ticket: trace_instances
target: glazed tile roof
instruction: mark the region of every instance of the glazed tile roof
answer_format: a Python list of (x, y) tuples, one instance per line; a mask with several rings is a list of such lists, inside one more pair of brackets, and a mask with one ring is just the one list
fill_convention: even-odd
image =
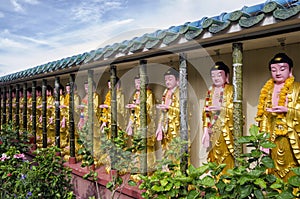
[(256, 5), (248, 7), (244, 6), (241, 10), (237, 10), (229, 13), (223, 13), (217, 16), (211, 17), (204, 17), (198, 21), (190, 22), (177, 26), (172, 26), (164, 30), (158, 30), (152, 33), (145, 34), (140, 37), (136, 37), (132, 39), (110, 45), (91, 51), (54, 61), (41, 65), (22, 71), (0, 77), (0, 82), (9, 82), (15, 80), (34, 76), (42, 74), (74, 67), (98, 61), (115, 58), (116, 55), (126, 56), (137, 52), (141, 52), (144, 50), (150, 50), (154, 48), (163, 48), (163, 46), (171, 46), (182, 37), (188, 41), (195, 39), (206, 32), (213, 34), (219, 33), (234, 24), (238, 24), (242, 28), (250, 28), (258, 24), (266, 17), (271, 15), (278, 21), (287, 20), (292, 17), (299, 14), (300, 10), (300, 4), (299, 0), (267, 0), (266, 2)]

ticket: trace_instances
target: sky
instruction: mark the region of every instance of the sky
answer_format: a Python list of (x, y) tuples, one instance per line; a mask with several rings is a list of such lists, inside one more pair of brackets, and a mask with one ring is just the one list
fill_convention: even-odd
[(141, 36), (145, 33), (151, 33), (161, 29), (166, 29), (172, 26), (182, 25), (187, 22), (191, 22), (199, 20), (205, 17), (211, 17), (219, 15), (224, 12), (230, 12), (242, 9), (245, 6), (250, 6), (266, 2), (262, 0), (1, 0), (0, 7), (0, 76), (2, 76), (64, 58), (104, 47), (113, 43), (131, 39), (137, 36)]

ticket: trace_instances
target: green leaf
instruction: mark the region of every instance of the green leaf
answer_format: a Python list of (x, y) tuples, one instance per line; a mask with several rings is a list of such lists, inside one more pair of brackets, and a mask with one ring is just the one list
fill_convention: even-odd
[(300, 167), (294, 167), (296, 168), (291, 168), (291, 169), (296, 175), (300, 176)]
[(215, 184), (214, 179), (210, 176), (206, 176), (201, 180), (201, 184), (204, 186), (212, 187), (216, 185)]
[(249, 130), (251, 136), (257, 136), (257, 135), (259, 132), (259, 127), (256, 125), (251, 125), (250, 129)]
[(264, 156), (261, 160), (261, 161), (265, 167), (266, 166), (268, 168), (274, 168), (275, 167), (273, 159), (269, 156)]
[(167, 179), (163, 179), (159, 181), (161, 182), (160, 183), (163, 187), (167, 185), (169, 181)]
[(293, 176), (288, 179), (288, 183), (295, 187), (300, 187), (300, 176)]
[(272, 142), (269, 141), (265, 141), (261, 143), (261, 146), (264, 148), (275, 148), (276, 146), (276, 144)]
[(251, 185), (245, 185), (247, 186), (243, 186), (241, 189), (241, 198), (244, 198), (250, 195), (253, 189), (253, 186)]
[(276, 182), (274, 183), (270, 186), (272, 189), (278, 189), (282, 187), (282, 184)]
[(281, 192), (277, 198), (278, 199), (293, 199), (296, 197), (291, 193), (289, 192), (284, 190), (282, 193)]
[(258, 185), (262, 188), (266, 188), (267, 184), (266, 183), (263, 179), (259, 178), (257, 178), (254, 182), (254, 184)]
[(255, 197), (258, 199), (264, 199), (265, 198), (263, 192), (259, 189), (255, 189), (254, 192)]
[(106, 185), (107, 190), (108, 189), (111, 189), (113, 187), (113, 183), (112, 182), (108, 182)]
[(158, 192), (160, 192), (164, 191), (163, 187), (157, 185), (153, 185), (155, 186), (151, 187), (151, 190)]
[(195, 190), (191, 190), (193, 191), (190, 191), (187, 197), (187, 199), (197, 199), (200, 194), (200, 193)]
[(237, 140), (237, 142), (241, 144), (250, 143), (252, 139), (250, 136), (241, 136), (243, 137), (239, 137)]
[(137, 184), (135, 181), (131, 180), (129, 180), (128, 183), (128, 185), (132, 186), (136, 186)]

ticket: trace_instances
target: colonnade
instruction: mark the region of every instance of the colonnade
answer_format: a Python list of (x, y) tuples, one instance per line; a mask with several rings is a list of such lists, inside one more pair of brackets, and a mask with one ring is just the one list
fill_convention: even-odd
[[(2, 113), (0, 120), (1, 125), (9, 123), (14, 121), (16, 132), (16, 138), (20, 139), (20, 132), (29, 130), (28, 119), (30, 116), (32, 123), (30, 128), (33, 138), (33, 143), (37, 145), (37, 97), (36, 93), (38, 80), (42, 82), (42, 104), (41, 108), (42, 124), (42, 147), (46, 148), (49, 131), (47, 128), (47, 97), (46, 93), (48, 77), (44, 79), (35, 79), (32, 76), (30, 80), (21, 80), (12, 85), (3, 81), (0, 86), (1, 96), (0, 108)], [(232, 55), (233, 59), (233, 64), (234, 110), (234, 137), (237, 138), (243, 135), (242, 92), (242, 43), (235, 43), (232, 45), (233, 51)], [(188, 68), (187, 53), (179, 53), (180, 100), (180, 135), (182, 140), (188, 141), (188, 83), (187, 72)], [(72, 163), (76, 162), (75, 136), (76, 126), (75, 128), (74, 114), (76, 114), (76, 108), (74, 102), (74, 96), (75, 74), (73, 73), (69, 75), (70, 93), (70, 101), (68, 109), (69, 116), (68, 120), (69, 150), (70, 157), (68, 161)], [(140, 101), (141, 109), (140, 113), (141, 123), (141, 128), (143, 136), (143, 143), (147, 144), (147, 138), (146, 134), (147, 130), (146, 97), (147, 60), (139, 60), (139, 72), (141, 80), (141, 90)], [(117, 115), (116, 82), (117, 66), (111, 63), (110, 68), (111, 94), (111, 119), (110, 126), (112, 138), (117, 137)], [(60, 130), (61, 126), (60, 91), (60, 76), (56, 74), (54, 82), (55, 90), (54, 94), (55, 102), (55, 146), (61, 147), (61, 137)], [(87, 69), (88, 91), (88, 118), (87, 127), (89, 135), (93, 136), (94, 132), (93, 101), (92, 97), (94, 69)], [(142, 173), (146, 173), (147, 163), (147, 158), (144, 158), (141, 162)], [(235, 157), (242, 153), (241, 145), (235, 144)], [(26, 90), (31, 87), (32, 95), (29, 105)], [(183, 170), (187, 165), (187, 159), (182, 159), (182, 166)], [(20, 96), (20, 89), (23, 90), (23, 100)], [(13, 102), (13, 91), (15, 88), (15, 102)], [(188, 152), (188, 145), (182, 148), (186, 152)], [(146, 146), (142, 153), (147, 153)]]

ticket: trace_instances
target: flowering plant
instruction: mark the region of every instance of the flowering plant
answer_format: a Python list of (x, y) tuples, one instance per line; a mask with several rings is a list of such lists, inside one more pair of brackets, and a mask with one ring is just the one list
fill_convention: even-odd
[(71, 178), (71, 170), (68, 168), (63, 166), (63, 162), (62, 158), (56, 155), (56, 154), (59, 149), (55, 147), (51, 148), (41, 149), (36, 150), (36, 156), (30, 161), (26, 158), (25, 154), (21, 153), (13, 145), (4, 153), (0, 154), (0, 198), (15, 198), (19, 199), (30, 198), (74, 198), (74, 195), (72, 191)]

